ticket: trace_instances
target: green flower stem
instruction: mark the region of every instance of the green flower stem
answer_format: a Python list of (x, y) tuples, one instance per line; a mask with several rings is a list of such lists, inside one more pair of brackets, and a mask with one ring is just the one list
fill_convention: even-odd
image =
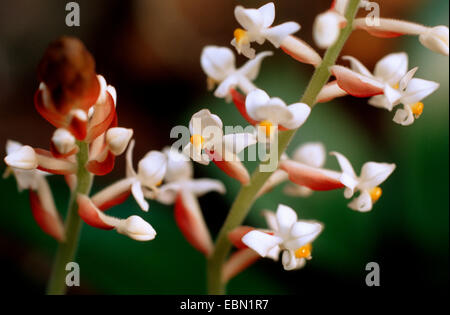
[[(220, 231), (216, 242), (214, 251), (208, 261), (207, 269), (208, 285), (208, 294), (225, 294), (225, 285), (222, 281), (222, 267), (231, 249), (231, 245), (227, 236), (230, 231), (242, 224), (256, 198), (256, 195), (273, 172), (260, 172), (259, 166), (252, 175), (250, 184), (241, 188)], [(340, 36), (335, 44), (328, 49), (321, 64), (315, 71), (300, 101), (307, 104), (312, 108), (314, 107), (316, 98), (323, 87), (328, 81), (330, 77), (329, 67), (334, 65), (345, 43), (352, 31), (352, 24), (358, 9), (360, 0), (350, 0), (348, 6), (346, 14), (347, 24), (345, 28), (341, 30)], [(295, 134), (296, 130), (291, 130), (280, 132), (278, 142), (278, 159), (282, 154)]]
[(71, 193), (65, 225), (65, 241), (60, 243), (59, 243), (47, 289), (47, 294), (54, 295), (60, 295), (65, 294), (67, 288), (66, 286), (65, 279), (67, 271), (65, 269), (67, 263), (73, 261), (77, 249), (82, 223), (81, 219), (78, 214), (78, 206), (76, 200), (78, 193), (85, 194), (89, 194), (92, 184), (93, 176), (86, 170), (85, 165), (88, 160), (88, 144), (84, 142), (78, 141), (79, 152), (77, 154), (78, 169), (77, 172), (77, 186)]

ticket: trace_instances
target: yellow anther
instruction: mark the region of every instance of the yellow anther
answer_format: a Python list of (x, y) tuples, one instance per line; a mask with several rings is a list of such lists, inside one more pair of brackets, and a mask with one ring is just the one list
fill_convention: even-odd
[(423, 113), (424, 105), (422, 102), (418, 102), (410, 106), (412, 111), (415, 116), (415, 118), (418, 118)]
[(295, 257), (298, 258), (304, 258), (309, 259), (311, 256), (312, 247), (311, 243), (309, 243), (301, 247), (295, 251)]
[(164, 180), (161, 180), (154, 185), (157, 187), (161, 186), (161, 185), (163, 181)]
[(398, 90), (399, 88), (399, 83), (398, 83), (394, 85), (393, 88)]
[(261, 126), (267, 137), (270, 137), (271, 132), (273, 128), (273, 124), (268, 120), (264, 120), (259, 123), (259, 126)]
[(236, 28), (234, 32), (234, 38), (235, 38), (237, 43), (239, 44), (248, 42), (248, 38), (247, 33), (246, 31), (240, 28)]
[(195, 134), (191, 136), (190, 141), (195, 147), (198, 147), (203, 148), (204, 142), (204, 138), (199, 134)]
[(372, 200), (372, 202), (376, 202), (382, 195), (382, 189), (379, 187), (374, 187), (376, 188), (372, 188), (369, 192), (370, 196)]

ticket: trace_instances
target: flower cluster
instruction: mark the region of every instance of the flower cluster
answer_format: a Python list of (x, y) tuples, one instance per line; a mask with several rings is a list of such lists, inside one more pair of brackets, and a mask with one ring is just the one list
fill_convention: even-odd
[[(149, 152), (138, 162), (137, 169), (133, 168), (133, 154), (134, 143), (132, 129), (119, 127), (116, 110), (117, 97), (115, 88), (107, 84), (103, 76), (95, 74), (95, 64), (91, 55), (77, 38), (64, 37), (49, 45), (39, 67), (39, 77), (41, 81), (35, 97), (35, 106), (38, 112), (56, 128), (50, 140), (50, 150), (35, 148), (11, 140), (7, 141), (5, 162), (8, 166), (5, 175), (14, 174), (20, 191), (25, 189), (29, 190), (31, 207), (34, 218), (43, 231), (62, 242), (66, 239), (65, 228), (55, 204), (46, 176), (51, 174), (64, 175), (67, 185), (75, 196), (79, 216), (86, 224), (100, 229), (116, 231), (138, 241), (146, 241), (154, 239), (156, 235), (155, 229), (140, 217), (133, 215), (125, 219), (116, 218), (106, 214), (107, 210), (124, 202), (131, 194), (142, 211), (149, 211), (149, 204), (146, 199), (158, 201), (164, 204), (174, 204), (176, 221), (182, 232), (191, 244), (206, 255), (212, 251), (212, 242), (205, 224), (196, 198), (210, 191), (225, 192), (225, 188), (220, 181), (208, 179), (193, 179), (193, 170), (192, 163), (179, 153), (168, 148), (161, 151), (153, 150)], [(101, 176), (108, 174), (113, 169), (116, 156), (122, 155), (126, 151), (126, 176), (89, 197), (88, 191), (80, 191), (80, 182), (87, 180), (79, 174), (85, 172), (89, 182), (94, 175)], [(80, 158), (83, 148), (87, 151), (85, 160)]]
[[(271, 153), (276, 149), (276, 164), (264, 183), (249, 191), (255, 194), (244, 197), (253, 200), (271, 191), (275, 187), (287, 182), (283, 190), (286, 195), (305, 198), (317, 191), (342, 190), (350, 209), (359, 212), (370, 212), (383, 193), (380, 186), (395, 170), (396, 164), (370, 161), (363, 164), (358, 176), (349, 160), (342, 153), (330, 152), (340, 169), (325, 168), (327, 153), (324, 145), (319, 142), (304, 143), (289, 155), (283, 152), (288, 144), (278, 146), (278, 136), (294, 134), (309, 119), (313, 105), (348, 95), (368, 99), (370, 105), (392, 111), (397, 105), (393, 120), (400, 125), (410, 125), (422, 114), (424, 106), (422, 101), (439, 87), (438, 83), (414, 77), (418, 67), (408, 69), (408, 55), (403, 52), (390, 54), (379, 61), (372, 72), (353, 56), (341, 57), (350, 63), (349, 67), (334, 65), (329, 68), (322, 65), (322, 58), (313, 48), (293, 34), (301, 30), (297, 22), (287, 22), (274, 26), (276, 8), (272, 2), (257, 9), (236, 6), (234, 14), (240, 27), (235, 30), (231, 45), (250, 60), (237, 69), (233, 50), (227, 47), (208, 46), (203, 49), (200, 59), (201, 66), (207, 77), (207, 87), (215, 96), (233, 104), (250, 126), (228, 133), (220, 117), (205, 108), (195, 113), (189, 122), (189, 141), (185, 141), (182, 148), (167, 147), (160, 151), (151, 150), (139, 160), (136, 169), (133, 165), (133, 129), (119, 127), (116, 110), (117, 96), (115, 88), (95, 72), (95, 62), (82, 43), (74, 38), (64, 37), (50, 44), (38, 68), (40, 84), (35, 96), (35, 105), (37, 112), (56, 128), (50, 140), (49, 151), (11, 141), (7, 141), (5, 162), (8, 166), (6, 174), (14, 174), (19, 190), (29, 189), (32, 212), (37, 224), (47, 233), (63, 243), (67, 236), (45, 176), (52, 174), (63, 175), (72, 194), (79, 217), (93, 227), (116, 231), (138, 241), (147, 241), (155, 238), (156, 230), (136, 214), (123, 220), (106, 214), (107, 210), (122, 203), (131, 195), (143, 211), (149, 211), (149, 200), (174, 206), (175, 221), (188, 243), (207, 257), (213, 256), (216, 250), (197, 198), (209, 192), (225, 193), (225, 186), (218, 180), (193, 177), (193, 161), (204, 165), (213, 164), (243, 186), (255, 185), (242, 159), (241, 152), (252, 146), (262, 146)], [(300, 269), (312, 256), (312, 243), (324, 229), (323, 224), (310, 220), (298, 220), (297, 213), (287, 205), (280, 204), (276, 212), (263, 211), (269, 229), (235, 225), (225, 225), (226, 236), (236, 249), (220, 269), (223, 284), (263, 256), (280, 261), (286, 271)], [(316, 72), (327, 71), (336, 79), (318, 87), (309, 105), (301, 101), (290, 104), (269, 94), (254, 84), (262, 64), (274, 52), (266, 51), (257, 53), (254, 43), (262, 45), (266, 40), (296, 60), (318, 68)], [(448, 26), (431, 27), (390, 19), (380, 19), (379, 25), (372, 26), (357, 18), (351, 26), (379, 37), (396, 37), (404, 34), (417, 35), (424, 47), (448, 56)], [(313, 26), (313, 36), (319, 48), (332, 47), (341, 36), (344, 28), (350, 31), (348, 9), (352, 0), (334, 0), (330, 9), (318, 16)], [(93, 175), (104, 176), (114, 168), (115, 158), (126, 152), (126, 172), (123, 178), (92, 195), (90, 191)]]

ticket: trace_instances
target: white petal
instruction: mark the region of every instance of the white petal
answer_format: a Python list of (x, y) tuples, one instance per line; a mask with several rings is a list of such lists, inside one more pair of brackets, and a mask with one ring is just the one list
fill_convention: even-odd
[(129, 177), (136, 177), (137, 175), (133, 167), (133, 151), (135, 143), (135, 141), (133, 140), (131, 140), (126, 154), (126, 176)]
[(179, 151), (172, 148), (167, 147), (163, 149), (163, 153), (167, 156), (167, 170), (164, 178), (166, 182), (171, 182), (184, 179), (191, 179), (193, 176), (193, 167), (192, 163), (185, 154), (179, 152)]
[(237, 86), (239, 82), (239, 76), (236, 74), (228, 77), (220, 83), (214, 93), (214, 96), (218, 98), (224, 98), (228, 97), (230, 93), (230, 89), (231, 89)]
[(261, 13), (263, 12), (261, 12), (256, 9), (245, 9), (244, 7), (240, 6), (236, 6), (234, 13), (236, 19), (243, 28), (250, 31), (257, 30), (263, 27), (265, 20)]
[(332, 155), (336, 157), (343, 173), (345, 173), (349, 176), (353, 178), (357, 178), (356, 174), (351, 164), (347, 158), (341, 154), (337, 152), (330, 152), (330, 155)]
[(248, 233), (242, 237), (242, 242), (255, 251), (263, 257), (266, 257), (269, 252), (275, 247), (279, 245), (282, 241), (282, 239), (276, 236), (270, 235), (261, 231), (253, 230)]
[(275, 17), (275, 7), (273, 2), (269, 2), (271, 3), (268, 3), (259, 8), (258, 10), (261, 14), (264, 20), (263, 25), (263, 27), (267, 28), (273, 24)]
[(294, 22), (287, 22), (264, 30), (263, 33), (266, 38), (278, 49), (281, 45), (284, 39), (288, 37), (290, 35), (296, 32), (300, 29), (300, 25), (298, 23)]
[(248, 133), (236, 133), (234, 134), (228, 134), (224, 136), (223, 137), (223, 142), (226, 151), (229, 151), (234, 153), (237, 154), (249, 146), (256, 144), (257, 142), (256, 136), (252, 134)]
[(392, 173), (395, 170), (396, 166), (395, 164), (381, 163), (372, 162), (368, 162), (363, 165), (361, 172), (360, 181), (358, 188), (363, 189), (370, 189), (379, 185), (385, 181)]
[(189, 128), (191, 135), (198, 134), (203, 135), (203, 130), (208, 127), (216, 127), (222, 131), (223, 125), (221, 120), (218, 116), (213, 114), (207, 109), (202, 109), (193, 115), (191, 119), (189, 124)]
[(395, 89), (388, 85), (385, 85), (384, 92), (384, 94), (386, 102), (386, 109), (390, 111), (391, 111), (394, 105), (397, 105), (402, 96), (402, 94), (396, 89)]
[(313, 221), (297, 221), (292, 227), (290, 233), (290, 239), (282, 244), (287, 248), (291, 250), (295, 250), (315, 240), (320, 233), (323, 229), (323, 224)]
[(262, 213), (266, 221), (268, 228), (273, 231), (278, 231), (278, 226), (276, 214), (272, 211), (266, 210), (262, 212)]
[(348, 205), (351, 209), (362, 212), (366, 212), (371, 210), (372, 208), (372, 200), (370, 194), (366, 191), (362, 191), (360, 195), (350, 202)]
[(274, 55), (272, 54), (274, 53), (270, 51), (266, 51), (258, 54), (252, 59), (246, 62), (242, 67), (238, 69), (238, 72), (244, 75), (249, 79), (251, 80), (255, 80), (258, 76), (262, 61), (265, 57)]
[(297, 219), (297, 213), (291, 208), (287, 206), (280, 204), (277, 209), (276, 215), (277, 219), (278, 232), (282, 235), (285, 236), (289, 235), (292, 226), (296, 223)]
[(355, 58), (351, 56), (343, 56), (342, 59), (350, 62), (350, 66), (352, 70), (364, 76), (366, 76), (372, 78), (373, 78), (373, 76), (371, 72), (358, 60)]
[(226, 188), (222, 182), (218, 180), (208, 179), (204, 178), (206, 179), (196, 179), (189, 181), (188, 182), (184, 184), (185, 189), (191, 191), (195, 196), (199, 197), (209, 192), (213, 192), (214, 191), (223, 194), (226, 192)]
[(288, 106), (287, 107), (293, 116), (293, 118), (288, 121), (280, 121), (279, 124), (288, 129), (296, 129), (303, 125), (309, 116), (311, 109), (307, 104), (303, 103), (295, 103)]
[(374, 71), (374, 76), (377, 78), (382, 80), (383, 82), (392, 86), (398, 83), (403, 76), (407, 73), (408, 65), (408, 55), (403, 52), (398, 53), (393, 53), (386, 56), (379, 61), (376, 65)]
[(438, 89), (439, 83), (431, 81), (415, 78), (411, 79), (406, 88), (404, 96), (401, 98), (401, 102), (406, 105), (411, 105), (421, 101), (428, 96)]
[(404, 105), (404, 109), (398, 109), (395, 114), (393, 120), (395, 122), (401, 125), (406, 126), (413, 124), (415, 119), (414, 115), (409, 105)]
[(235, 71), (235, 57), (231, 49), (226, 47), (210, 46), (206, 46), (203, 50), (201, 56), (201, 65), (203, 70), (207, 75), (207, 76), (212, 78), (216, 81), (221, 82), (227, 78), (231, 74)]
[(131, 191), (133, 195), (133, 196), (140, 207), (143, 211), (148, 211), (149, 207), (149, 205), (145, 199), (144, 196), (141, 186), (141, 183), (137, 181), (136, 181), (132, 184), (131, 189)]
[(418, 67), (415, 67), (406, 73), (404, 77), (400, 80), (399, 87), (400, 91), (404, 91), (413, 77), (418, 69)]
[(288, 271), (293, 270), (299, 269), (305, 265), (306, 261), (305, 259), (296, 259), (294, 251), (290, 250), (284, 250), (282, 256), (282, 262), (284, 269)]
[(325, 148), (323, 144), (319, 142), (310, 142), (302, 145), (294, 151), (293, 160), (318, 168), (323, 166), (325, 162), (326, 158), (326, 152)]
[(259, 107), (264, 105), (268, 103), (270, 100), (269, 96), (265, 91), (258, 89), (249, 93), (246, 97), (245, 106), (246, 106), (246, 110), (249, 115), (252, 119), (258, 120), (256, 117), (256, 112)]
[(158, 151), (151, 151), (145, 155), (143, 159), (139, 162), (138, 167), (138, 174), (137, 176), (142, 184), (148, 188), (152, 188), (157, 185), (162, 181), (167, 169), (167, 159), (166, 155)]

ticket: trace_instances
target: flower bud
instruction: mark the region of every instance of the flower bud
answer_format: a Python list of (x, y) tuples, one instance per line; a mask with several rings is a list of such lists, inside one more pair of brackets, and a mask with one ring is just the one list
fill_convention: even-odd
[(345, 26), (346, 22), (346, 19), (335, 11), (328, 11), (319, 15), (318, 15), (314, 23), (313, 30), (313, 36), (316, 43), (318, 47), (323, 49), (327, 48), (331, 46), (335, 43), (339, 36), (341, 28)]
[(36, 169), (38, 165), (36, 154), (32, 147), (26, 145), (7, 155), (4, 160), (8, 166), (16, 168), (25, 170), (29, 170)]
[(110, 151), (116, 156), (122, 154), (125, 150), (130, 140), (133, 135), (133, 130), (119, 127), (115, 127), (109, 129), (106, 134), (106, 141), (108, 145)]
[(419, 36), (419, 40), (421, 43), (423, 45), (434, 52), (442, 54), (448, 56), (449, 54), (449, 28), (446, 26), (437, 26), (432, 28), (431, 28), (426, 32)]
[(51, 140), (54, 146), (60, 154), (67, 154), (73, 150), (76, 146), (76, 141), (74, 136), (67, 130), (63, 128), (58, 128), (60, 129), (56, 129), (53, 135)]
[(140, 241), (148, 241), (154, 239), (156, 235), (156, 232), (151, 225), (140, 217), (135, 215), (133, 215), (122, 221), (117, 225), (116, 229), (118, 233), (123, 234), (135, 240)]

